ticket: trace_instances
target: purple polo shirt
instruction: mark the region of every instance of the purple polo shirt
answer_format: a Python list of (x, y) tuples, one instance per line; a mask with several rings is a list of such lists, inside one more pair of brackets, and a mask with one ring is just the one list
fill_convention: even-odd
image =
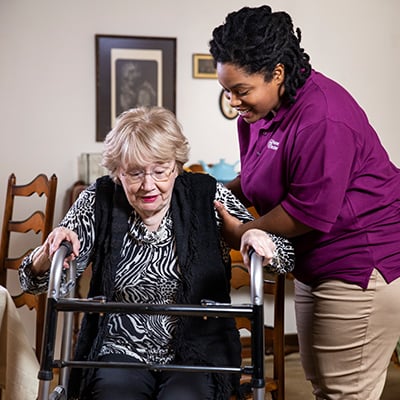
[(294, 218), (316, 230), (310, 233), (293, 239), (296, 255), (295, 277), (306, 284), (315, 285), (324, 280), (337, 279), (357, 284), (366, 289), (373, 268), (377, 268), (388, 282), (400, 276), (400, 170), (392, 164), (376, 133), (369, 123), (365, 113), (347, 91), (339, 85), (316, 71), (312, 72), (306, 83), (297, 93), (296, 102), (288, 108), (281, 107), (275, 116), (249, 124), (239, 117), (238, 124), (241, 164), (241, 181), (243, 192), (261, 215), (266, 213), (279, 204)]

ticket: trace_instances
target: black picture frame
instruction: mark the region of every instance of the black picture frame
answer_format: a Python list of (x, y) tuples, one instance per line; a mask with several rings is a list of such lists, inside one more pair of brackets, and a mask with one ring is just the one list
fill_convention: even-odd
[(115, 120), (120, 113), (128, 109), (143, 105), (154, 105), (163, 106), (176, 114), (176, 38), (164, 37), (148, 37), (95, 34), (96, 60), (96, 141), (103, 141), (108, 132), (114, 127)]

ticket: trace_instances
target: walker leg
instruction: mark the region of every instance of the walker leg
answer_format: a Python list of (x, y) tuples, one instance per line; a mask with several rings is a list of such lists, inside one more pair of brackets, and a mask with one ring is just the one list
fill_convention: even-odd
[(51, 394), (50, 393), (49, 400), (67, 400), (66, 396), (66, 392), (63, 386), (57, 386)]
[(253, 391), (253, 400), (264, 400), (265, 398), (265, 387), (261, 387), (263, 388), (255, 388)]
[(41, 380), (39, 383), (38, 396), (37, 400), (48, 400), (48, 397), (50, 389), (50, 385), (51, 381), (47, 381)]

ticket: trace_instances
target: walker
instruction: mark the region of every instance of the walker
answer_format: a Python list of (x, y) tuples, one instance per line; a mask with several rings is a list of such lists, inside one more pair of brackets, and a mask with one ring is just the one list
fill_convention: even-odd
[[(263, 275), (262, 258), (252, 251), (250, 276), (251, 282), (250, 304), (244, 304), (234, 305), (205, 300), (198, 305), (178, 304), (159, 305), (149, 304), (136, 304), (116, 302), (106, 302), (104, 298), (84, 299), (75, 298), (76, 276), (76, 267), (75, 262), (71, 262), (67, 273), (67, 283), (62, 283), (63, 266), (64, 260), (72, 251), (70, 243), (64, 241), (53, 257), (51, 266), (45, 318), (45, 326), (40, 366), (38, 377), (39, 381), (38, 400), (66, 400), (70, 368), (94, 368), (99, 367), (114, 368), (144, 368), (155, 371), (166, 370), (175, 371), (182, 370), (189, 373), (202, 372), (235, 373), (252, 375), (251, 383), (254, 400), (263, 400), (265, 395), (264, 362), (265, 343), (264, 338), (264, 310)], [(186, 316), (211, 317), (246, 317), (252, 321), (252, 330), (251, 341), (252, 355), (249, 366), (236, 367), (194, 366), (170, 364), (163, 365), (126, 362), (76, 361), (71, 359), (73, 320), (73, 312), (106, 313), (111, 312), (126, 313), (159, 314)], [(54, 358), (57, 327), (59, 312), (63, 312), (62, 339), (59, 359)], [(50, 390), (54, 368), (60, 368), (59, 382), (54, 390)]]

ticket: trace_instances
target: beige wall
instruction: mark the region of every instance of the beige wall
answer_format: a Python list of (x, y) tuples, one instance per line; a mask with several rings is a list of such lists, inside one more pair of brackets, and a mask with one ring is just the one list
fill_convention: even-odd
[[(221, 114), (218, 107), (219, 86), (217, 80), (192, 79), (192, 54), (206, 52), (213, 27), (222, 22), (227, 12), (248, 5), (261, 5), (260, 1), (224, 0), (204, 0), (197, 2), (185, 0), (112, 0), (71, 0), (64, 2), (53, 0), (0, 0), (0, 133), (2, 140), (0, 150), (0, 203), (0, 215), (3, 211), (4, 185), (10, 172), (15, 172), (19, 181), (25, 181), (38, 172), (57, 173), (59, 184), (56, 220), (63, 214), (63, 202), (66, 190), (78, 177), (77, 165), (80, 153), (101, 151), (102, 147), (95, 139), (95, 59), (94, 34), (116, 34), (132, 36), (161, 36), (177, 38), (177, 114), (192, 145), (191, 161), (204, 160), (212, 163), (223, 157), (232, 162), (238, 159), (235, 121), (226, 120)], [(397, 75), (400, 68), (400, 26), (397, 20), (400, 10), (400, 3), (396, 0), (336, 0), (331, 2), (310, 0), (273, 0), (269, 3), (275, 8), (288, 10), (303, 33), (303, 45), (311, 56), (314, 66), (344, 84), (364, 107), (395, 162), (400, 165), (397, 113), (400, 108), (400, 80)]]
[[(27, 181), (40, 172), (57, 174), (59, 181), (56, 222), (62, 217), (66, 190), (78, 177), (78, 156), (85, 152), (100, 152), (103, 146), (95, 141), (95, 59), (94, 34), (177, 37), (177, 75), (176, 106), (177, 114), (192, 145), (191, 161), (196, 163), (200, 159), (213, 163), (222, 157), (231, 162), (238, 160), (238, 152), (234, 121), (226, 120), (219, 111), (218, 100), (220, 90), (217, 80), (192, 79), (192, 54), (206, 52), (213, 27), (222, 22), (227, 12), (245, 6), (262, 5), (260, 1), (224, 0), (146, 0), (68, 0), (0, 0), (0, 133), (2, 141), (0, 148), (0, 210), (2, 216), (6, 183), (9, 173), (14, 172), (20, 182)], [(397, 117), (400, 107), (400, 26), (398, 19), (400, 4), (399, 0), (338, 0), (332, 1), (300, 0), (270, 0), (273, 9), (285, 9), (293, 16), (295, 25), (302, 28), (304, 45), (315, 67), (345, 85), (365, 109), (394, 161), (400, 165), (399, 141)]]

